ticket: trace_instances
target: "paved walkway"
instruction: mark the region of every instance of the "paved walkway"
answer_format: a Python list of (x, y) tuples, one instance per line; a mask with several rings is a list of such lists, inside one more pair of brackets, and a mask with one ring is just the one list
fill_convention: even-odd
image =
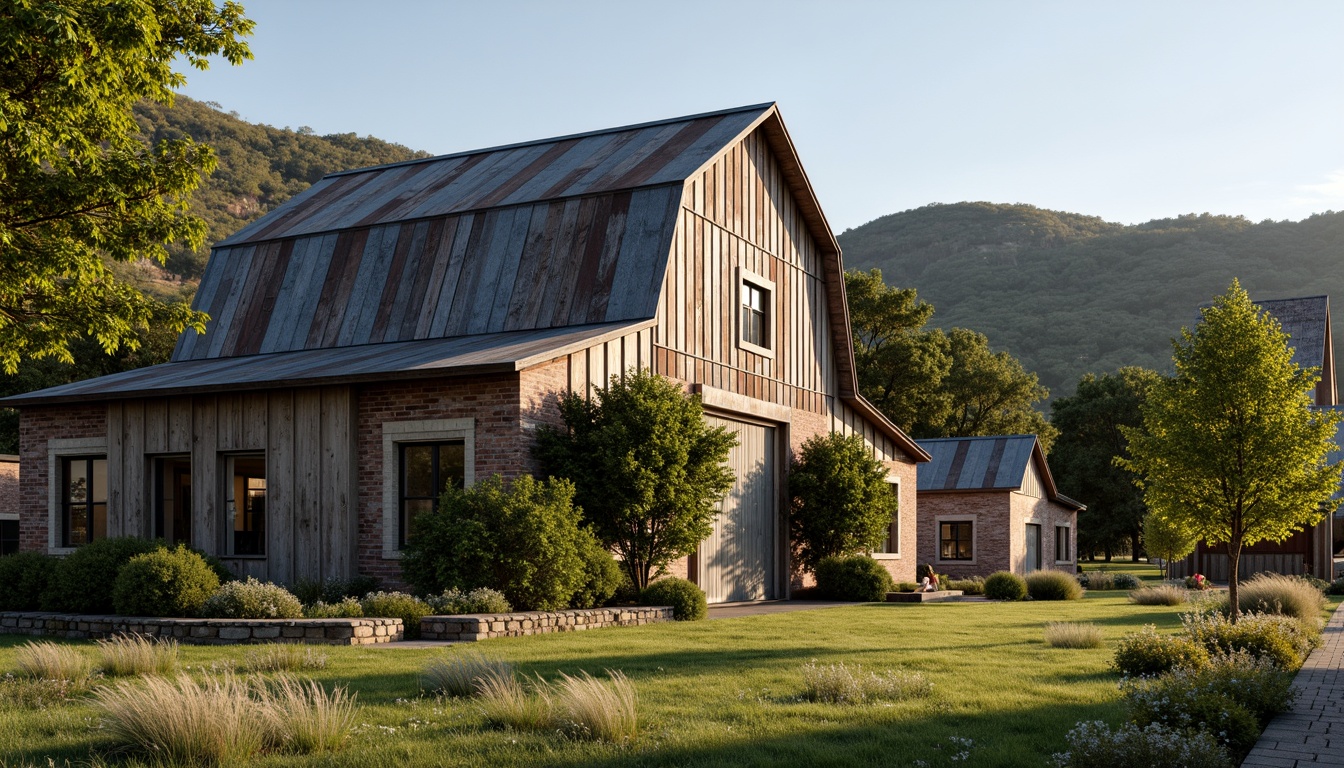
[(1344, 766), (1344, 608), (1336, 610), (1325, 628), (1322, 645), (1311, 653), (1294, 680), (1299, 696), (1292, 710), (1276, 717), (1268, 726), (1253, 749), (1242, 764), (1243, 768), (1295, 768), (1299, 766)]

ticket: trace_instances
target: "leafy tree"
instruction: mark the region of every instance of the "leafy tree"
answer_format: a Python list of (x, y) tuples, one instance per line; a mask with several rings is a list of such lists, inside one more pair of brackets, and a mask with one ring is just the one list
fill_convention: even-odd
[[(108, 351), (137, 344), (136, 329), (147, 328), (156, 311), (155, 302), (115, 277), (105, 260), (166, 259), (165, 243), (181, 240), (199, 246), (205, 233), (204, 223), (187, 213), (187, 197), (216, 163), (210, 149), (185, 138), (148, 144), (141, 140), (131, 109), (140, 98), (169, 103), (186, 78), (172, 68), (179, 57), (197, 68), (206, 68), (208, 56), (220, 55), (234, 65), (251, 56), (243, 39), (253, 27), (234, 1), (217, 7), (212, 0), (66, 0), (62, 2), (8, 3), (0, 8), (0, 367), (11, 374), (26, 357), (52, 357), (70, 362), (69, 342), (87, 334)], [(177, 303), (166, 312), (167, 324), (177, 332), (188, 326), (204, 331), (205, 316)]]
[(1234, 622), (1238, 615), (1239, 558), (1243, 547), (1263, 540), (1280, 541), (1320, 521), (1340, 481), (1340, 464), (1325, 464), (1340, 416), (1332, 410), (1312, 410), (1309, 394), (1319, 377), (1314, 369), (1303, 370), (1293, 362), (1291, 350), (1277, 320), (1259, 310), (1235, 279), (1226, 293), (1202, 310), (1196, 330), (1182, 329), (1180, 340), (1173, 340), (1175, 375), (1154, 385), (1143, 408), (1144, 428), (1122, 428), (1133, 457), (1120, 463), (1139, 474), (1149, 509), (1210, 543), (1225, 543), (1230, 567), (1230, 611)]
[(1164, 562), (1164, 575), (1170, 579), (1172, 561), (1186, 557), (1193, 552), (1197, 541), (1194, 535), (1179, 525), (1157, 514), (1148, 514), (1143, 521), (1143, 531), (1146, 550), (1149, 555), (1161, 558)]
[(576, 488), (576, 501), (601, 541), (619, 557), (633, 584), (642, 589), (673, 560), (693, 553), (701, 541), (712, 533), (717, 503), (734, 483), (733, 473), (724, 463), (737, 440), (730, 431), (706, 424), (698, 396), (688, 396), (674, 383), (641, 368), (616, 377), (590, 401), (572, 392), (563, 397), (559, 405), (565, 428), (543, 427), (538, 432), (536, 454), (547, 473), (571, 480)]
[(1037, 434), (1044, 450), (1049, 451), (1057, 431), (1033, 405), (1048, 397), (1048, 391), (1040, 385), (1036, 374), (1027, 372), (1020, 362), (1006, 352), (993, 353), (984, 334), (966, 329), (953, 328), (948, 335), (953, 363), (942, 385), (952, 404), (952, 410), (938, 436), (959, 437), (1001, 434)]
[(869, 551), (880, 545), (898, 508), (896, 496), (887, 482), (887, 468), (877, 460), (860, 436), (832, 434), (809, 437), (793, 461), (789, 477), (791, 538), (797, 548), (800, 562), (813, 571), (822, 559)]
[(1078, 552), (1094, 552), (1100, 548), (1109, 556), (1125, 538), (1129, 539), (1133, 559), (1138, 561), (1147, 508), (1133, 472), (1116, 464), (1115, 457), (1129, 458), (1128, 445), (1120, 427), (1139, 427), (1142, 423), (1141, 407), (1148, 391), (1160, 378), (1156, 372), (1137, 367), (1124, 367), (1112, 374), (1086, 374), (1079, 383), (1074, 396), (1055, 399), (1051, 405), (1051, 423), (1060, 433), (1049, 453), (1049, 461), (1055, 478), (1062, 492), (1087, 504), (1087, 510), (1079, 514)]

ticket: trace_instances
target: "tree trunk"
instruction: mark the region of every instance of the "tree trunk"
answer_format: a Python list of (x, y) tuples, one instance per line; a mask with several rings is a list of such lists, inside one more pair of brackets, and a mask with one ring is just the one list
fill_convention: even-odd
[(1240, 612), (1238, 598), (1239, 559), (1241, 546), (1239, 541), (1235, 543), (1229, 541), (1227, 545), (1227, 552), (1229, 560), (1229, 612), (1230, 620), (1234, 625), (1238, 620)]
[(1130, 532), (1131, 544), (1131, 556), (1132, 562), (1138, 563), (1140, 559), (1140, 542), (1141, 534), (1139, 530), (1135, 529)]

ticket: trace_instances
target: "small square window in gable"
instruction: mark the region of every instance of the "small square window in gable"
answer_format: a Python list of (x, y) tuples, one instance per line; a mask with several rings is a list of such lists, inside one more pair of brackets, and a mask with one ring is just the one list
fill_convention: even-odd
[(775, 322), (773, 311), (774, 283), (761, 276), (738, 267), (739, 304), (738, 309), (738, 344), (740, 348), (764, 356), (773, 357)]

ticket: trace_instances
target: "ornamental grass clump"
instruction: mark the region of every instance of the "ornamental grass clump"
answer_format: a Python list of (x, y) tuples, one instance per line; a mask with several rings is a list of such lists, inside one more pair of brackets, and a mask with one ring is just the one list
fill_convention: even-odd
[(859, 665), (848, 666), (842, 662), (822, 666), (814, 660), (802, 667), (804, 683), (802, 698), (808, 701), (835, 704), (859, 704), (880, 700), (893, 701), (924, 697), (932, 694), (932, 685), (921, 673), (889, 670), (879, 673), (866, 671)]
[(1156, 605), (1165, 606), (1173, 606), (1185, 603), (1188, 599), (1188, 592), (1184, 588), (1169, 584), (1144, 587), (1130, 592), (1128, 596), (1130, 602), (1135, 604), (1152, 606)]
[(1025, 576), (1025, 582), (1028, 595), (1034, 600), (1074, 600), (1083, 598), (1084, 590), (1075, 577), (1065, 572), (1056, 570), (1037, 570)]
[(92, 662), (79, 648), (45, 641), (30, 641), (16, 649), (15, 656), (18, 672), (22, 676), (39, 680), (45, 680), (79, 682), (88, 678), (92, 671)]
[(1300, 578), (1265, 572), (1261, 572), (1238, 586), (1238, 603), (1242, 613), (1273, 613), (1287, 615), (1306, 622), (1318, 622), (1326, 604), (1325, 596), (1319, 588)]
[(1098, 625), (1090, 623), (1056, 622), (1050, 622), (1045, 625), (1044, 636), (1045, 642), (1053, 647), (1062, 648), (1085, 649), (1102, 647), (1104, 640), (1104, 633)]
[(115, 742), (135, 749), (158, 762), (174, 765), (232, 765), (243, 761), (263, 750), (270, 730), (266, 712), (251, 695), (247, 683), (229, 675), (197, 681), (184, 673), (175, 678), (149, 677), (134, 683), (126, 681), (94, 691), (95, 706), (102, 716), (104, 732)]
[(180, 665), (180, 653), (177, 641), (170, 638), (154, 639), (136, 635), (122, 634), (97, 642), (103, 673), (109, 676), (168, 675), (176, 673)]
[(1081, 585), (1090, 590), (1097, 591), (1109, 591), (1117, 588), (1113, 574), (1102, 571), (1094, 571), (1092, 572), (1085, 572), (1079, 575), (1078, 579)]
[(311, 680), (302, 681), (282, 674), (258, 691), (267, 720), (269, 743), (279, 750), (303, 754), (339, 749), (347, 741), (353, 728), (356, 710), (356, 696), (343, 687), (338, 686), (328, 691), (318, 682)]
[(1138, 766), (1180, 766), (1184, 768), (1232, 768), (1232, 763), (1226, 751), (1211, 734), (1202, 731), (1191, 733), (1171, 729), (1158, 724), (1140, 727), (1132, 723), (1126, 723), (1113, 730), (1102, 721), (1080, 722), (1066, 735), (1069, 751), (1053, 755), (1057, 768), (1134, 768)]
[(479, 679), (478, 698), (480, 709), (487, 723), (499, 727), (525, 731), (543, 732), (552, 730), (555, 726), (554, 702), (550, 685), (540, 678), (535, 679), (529, 690), (511, 675), (488, 675)]
[(328, 658), (326, 654), (306, 645), (283, 643), (272, 643), (258, 646), (246, 652), (240, 665), (243, 670), (253, 673), (280, 672), (288, 672), (304, 670), (320, 670), (326, 667)]
[(454, 697), (465, 697), (477, 695), (487, 680), (513, 680), (514, 674), (512, 665), (504, 661), (487, 657), (479, 651), (472, 649), (451, 653), (445, 657), (433, 660), (425, 669), (422, 675), (422, 683), (426, 689)]
[(637, 713), (637, 697), (633, 685), (622, 672), (607, 670), (608, 680), (601, 680), (584, 671), (575, 677), (563, 673), (555, 688), (554, 708), (560, 730), (573, 738), (622, 744), (633, 740), (638, 734)]
[[(983, 595), (984, 591), (985, 579), (980, 576), (973, 576), (965, 579), (950, 579), (946, 581), (945, 588), (949, 590), (960, 590), (966, 595)], [(914, 591), (913, 589), (903, 591)], [(912, 587), (917, 587), (917, 585), (912, 585)]]
[(1154, 625), (1146, 625), (1138, 632), (1126, 635), (1117, 644), (1113, 662), (1114, 668), (1122, 674), (1130, 677), (1159, 675), (1177, 667), (1198, 668), (1209, 664), (1209, 651), (1201, 644), (1188, 637), (1176, 635), (1159, 634)]

